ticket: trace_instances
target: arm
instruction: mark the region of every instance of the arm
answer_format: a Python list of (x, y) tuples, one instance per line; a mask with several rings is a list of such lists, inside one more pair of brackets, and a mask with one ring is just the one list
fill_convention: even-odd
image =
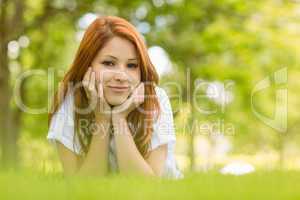
[(108, 133), (110, 124), (106, 124), (105, 129), (99, 129), (99, 134), (92, 136), (91, 143), (87, 154), (85, 158), (81, 158), (74, 153), (68, 149), (62, 144), (58, 142), (58, 151), (61, 162), (63, 166), (65, 176), (78, 175), (98, 175), (102, 176), (107, 173), (108, 157), (108, 149), (109, 137)]
[(102, 83), (98, 81), (96, 84), (96, 74), (90, 66), (83, 78), (82, 83), (84, 89), (88, 98), (90, 104), (96, 102), (96, 106), (93, 111), (95, 115), (95, 119), (99, 129), (97, 129), (97, 135), (92, 134), (91, 142), (87, 154), (84, 158), (78, 156), (68, 149), (62, 144), (58, 142), (58, 150), (59, 156), (63, 166), (65, 175), (69, 176), (74, 174), (83, 175), (104, 175), (107, 173), (108, 157), (109, 135), (109, 130), (111, 123), (111, 109), (104, 98), (103, 89)]
[(116, 146), (116, 151), (119, 168), (120, 172), (127, 174), (136, 173), (145, 175), (156, 176), (162, 176), (163, 169), (167, 155), (167, 145), (162, 145), (150, 152), (149, 157), (145, 160), (138, 150), (136, 146), (128, 125), (127, 120), (124, 118), (113, 117), (112, 123), (113, 122), (115, 142)]

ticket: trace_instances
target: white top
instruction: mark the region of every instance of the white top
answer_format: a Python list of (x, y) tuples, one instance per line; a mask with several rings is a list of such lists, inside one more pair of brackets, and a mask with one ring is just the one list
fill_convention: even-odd
[[(185, 177), (178, 168), (175, 158), (174, 154), (176, 139), (171, 105), (168, 97), (164, 89), (157, 86), (156, 85), (155, 89), (159, 102), (161, 110), (161, 113), (158, 119), (153, 125), (153, 132), (150, 144), (150, 149), (152, 150), (163, 144), (167, 144), (168, 148), (167, 158), (165, 164), (163, 175), (164, 178), (179, 179)], [(74, 99), (72, 93), (68, 93), (62, 104), (58, 110), (53, 116), (51, 121), (47, 138), (52, 145), (56, 146), (56, 141), (60, 142), (66, 147), (75, 153), (80, 155), (80, 144), (77, 137), (75, 139), (75, 144), (73, 144), (74, 130), (73, 109), (74, 111)], [(115, 146), (114, 139), (113, 136), (110, 140), (109, 153), (108, 157), (111, 171), (118, 171), (117, 160), (115, 154)]]

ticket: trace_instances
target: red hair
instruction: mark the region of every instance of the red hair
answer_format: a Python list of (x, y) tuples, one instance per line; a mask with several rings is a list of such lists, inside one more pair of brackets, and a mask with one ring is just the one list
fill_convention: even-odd
[[(158, 84), (159, 78), (157, 73), (151, 61), (147, 52), (147, 48), (141, 36), (133, 25), (124, 19), (116, 16), (107, 16), (97, 18), (87, 29), (85, 33), (75, 56), (75, 58), (70, 68), (65, 75), (54, 97), (51, 111), (48, 116), (48, 124), (50, 124), (51, 119), (62, 103), (67, 93), (69, 84), (75, 85), (80, 84), (79, 88), (73, 91), (74, 97), (74, 105), (78, 108), (86, 108), (88, 105), (88, 101), (85, 92), (81, 83), (85, 73), (97, 54), (109, 40), (116, 36), (124, 38), (131, 42), (135, 47), (138, 55), (141, 72), (141, 81), (145, 83), (145, 97), (155, 97), (153, 98), (145, 98), (145, 101), (137, 108), (128, 115), (127, 119), (131, 132), (134, 132), (134, 140), (137, 147), (140, 152), (145, 158), (148, 157), (148, 152), (153, 130), (152, 126), (155, 119), (153, 113), (160, 113), (159, 103), (158, 102), (155, 91), (155, 84)], [(74, 122), (75, 126), (74, 131), (80, 142), (82, 153), (86, 154), (88, 151), (91, 139), (91, 134), (85, 129), (79, 128), (79, 119), (86, 119), (90, 121), (94, 120), (94, 116), (93, 112), (84, 115), (74, 111)], [(146, 111), (147, 112), (140, 112), (139, 109)]]

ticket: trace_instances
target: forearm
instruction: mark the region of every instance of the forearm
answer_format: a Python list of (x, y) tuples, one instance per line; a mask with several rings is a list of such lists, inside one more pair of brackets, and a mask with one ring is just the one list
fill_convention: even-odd
[(107, 170), (108, 162), (108, 158), (109, 136), (109, 128), (110, 124), (106, 124), (106, 125), (102, 127), (96, 135), (92, 135), (91, 143), (87, 154), (85, 158), (78, 171), (79, 176), (80, 175), (98, 175), (102, 176), (107, 174), (108, 168)]
[(114, 133), (116, 148), (117, 158), (120, 172), (123, 173), (128, 174), (135, 173), (152, 176), (155, 175), (152, 168), (151, 167), (146, 161), (140, 153), (137, 148), (127, 123), (126, 119), (121, 118), (113, 118), (112, 123), (113, 123)]

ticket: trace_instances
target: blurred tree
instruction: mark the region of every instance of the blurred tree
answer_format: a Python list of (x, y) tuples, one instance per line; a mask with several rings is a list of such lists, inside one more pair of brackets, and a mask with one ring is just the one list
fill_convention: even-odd
[[(190, 167), (192, 171), (195, 167), (195, 150), (194, 152), (195, 143), (194, 136), (197, 134), (192, 127), (202, 119), (223, 119), (225, 116), (219, 107), (217, 113), (209, 115), (200, 112), (193, 101), (195, 88), (197, 80), (208, 81), (232, 79), (236, 77), (242, 76), (240, 80), (245, 81), (248, 77), (244, 74), (233, 69), (234, 65), (230, 68), (222, 69), (225, 64), (219, 60), (225, 53), (230, 55), (233, 50), (231, 46), (234, 41), (229, 41), (230, 34), (235, 31), (242, 35), (246, 33), (243, 30), (243, 23), (255, 10), (259, 5), (257, 1), (250, 2), (225, 0), (219, 1), (200, 0), (198, 1), (175, 1), (174, 4), (167, 4), (155, 9), (150, 9), (150, 13), (146, 19), (152, 23), (155, 28), (160, 21), (165, 22), (164, 26), (159, 27), (150, 32), (148, 38), (151, 43), (161, 44), (170, 55), (172, 60), (180, 73), (177, 75), (179, 80), (182, 80), (181, 85), (183, 89), (183, 100), (189, 102), (190, 113), (188, 125), (191, 132), (189, 135), (189, 147)], [(215, 109), (217, 105), (210, 104), (210, 109)], [(169, 80), (174, 80), (174, 74), (172, 73)], [(203, 105), (203, 99), (200, 100), (201, 106)], [(212, 62), (218, 62), (217, 64)]]
[[(14, 0), (12, 1), (4, 0), (0, 2), (1, 6), (0, 15), (0, 62), (0, 106), (2, 114), (0, 116), (0, 124), (1, 166), (5, 168), (12, 167), (16, 167), (18, 162), (18, 148), (17, 141), (19, 136), (22, 114), (21, 110), (15, 106), (12, 106), (12, 87), (14, 83), (11, 77), (9, 66), (8, 50), (9, 42), (16, 39), (22, 35), (31, 33), (37, 30), (43, 31), (43, 27), (46, 27), (54, 19), (56, 15), (60, 15), (64, 17), (74, 24), (75, 20), (81, 15), (86, 12), (91, 8), (93, 1), (88, 0), (84, 1), (32, 1)], [(26, 81), (22, 81), (20, 87), (20, 95), (23, 100), (28, 99), (26, 96)], [(32, 58), (35, 64), (38, 63), (38, 56)], [(47, 39), (44, 35), (40, 42), (44, 43)], [(23, 68), (19, 70), (19, 74), (24, 70), (24, 66), (20, 64)], [(38, 50), (32, 54), (34, 55), (38, 55)], [(48, 61), (52, 59), (51, 57)]]
[[(223, 120), (225, 124), (233, 124), (235, 129), (234, 137), (229, 137), (235, 144), (235, 151), (240, 153), (257, 152), (261, 150), (273, 148), (279, 151), (279, 166), (283, 165), (285, 145), (296, 137), (298, 120), (300, 115), (295, 113), (292, 115), (291, 100), (295, 105), (300, 105), (295, 96), (296, 86), (299, 82), (294, 79), (289, 78), (289, 94), (288, 129), (281, 133), (263, 123), (255, 115), (251, 106), (251, 91), (258, 82), (270, 76), (273, 81), (273, 73), (287, 66), (289, 74), (298, 74), (297, 66), (299, 62), (298, 55), (299, 50), (297, 33), (299, 32), (299, 4), (294, 1), (244, 1), (234, 0), (210, 1), (200, 0), (198, 1), (172, 1), (172, 3), (163, 3), (158, 6), (145, 4), (149, 11), (148, 15), (142, 20), (149, 22), (152, 28), (146, 36), (150, 44), (159, 44), (168, 52), (174, 65), (174, 71), (165, 77), (166, 82), (174, 80), (184, 88), (183, 99), (189, 103), (190, 112), (189, 123), (190, 131), (194, 123), (201, 122)], [(197, 80), (204, 81), (211, 83), (215, 81), (223, 83), (230, 81), (234, 84), (231, 90), (234, 98), (232, 103), (225, 106), (225, 110), (217, 103), (206, 96), (206, 87), (200, 91), (201, 98), (195, 102), (203, 108), (218, 111), (210, 114), (199, 111), (192, 100), (193, 96), (188, 97), (194, 91)], [(273, 86), (255, 96), (255, 107), (259, 112), (272, 118), (276, 106), (275, 95), (277, 88), (272, 81)], [(190, 151), (191, 169), (195, 167), (194, 154), (194, 136), (199, 132), (191, 132), (190, 137)], [(291, 97), (291, 90), (293, 95), (293, 101)]]

